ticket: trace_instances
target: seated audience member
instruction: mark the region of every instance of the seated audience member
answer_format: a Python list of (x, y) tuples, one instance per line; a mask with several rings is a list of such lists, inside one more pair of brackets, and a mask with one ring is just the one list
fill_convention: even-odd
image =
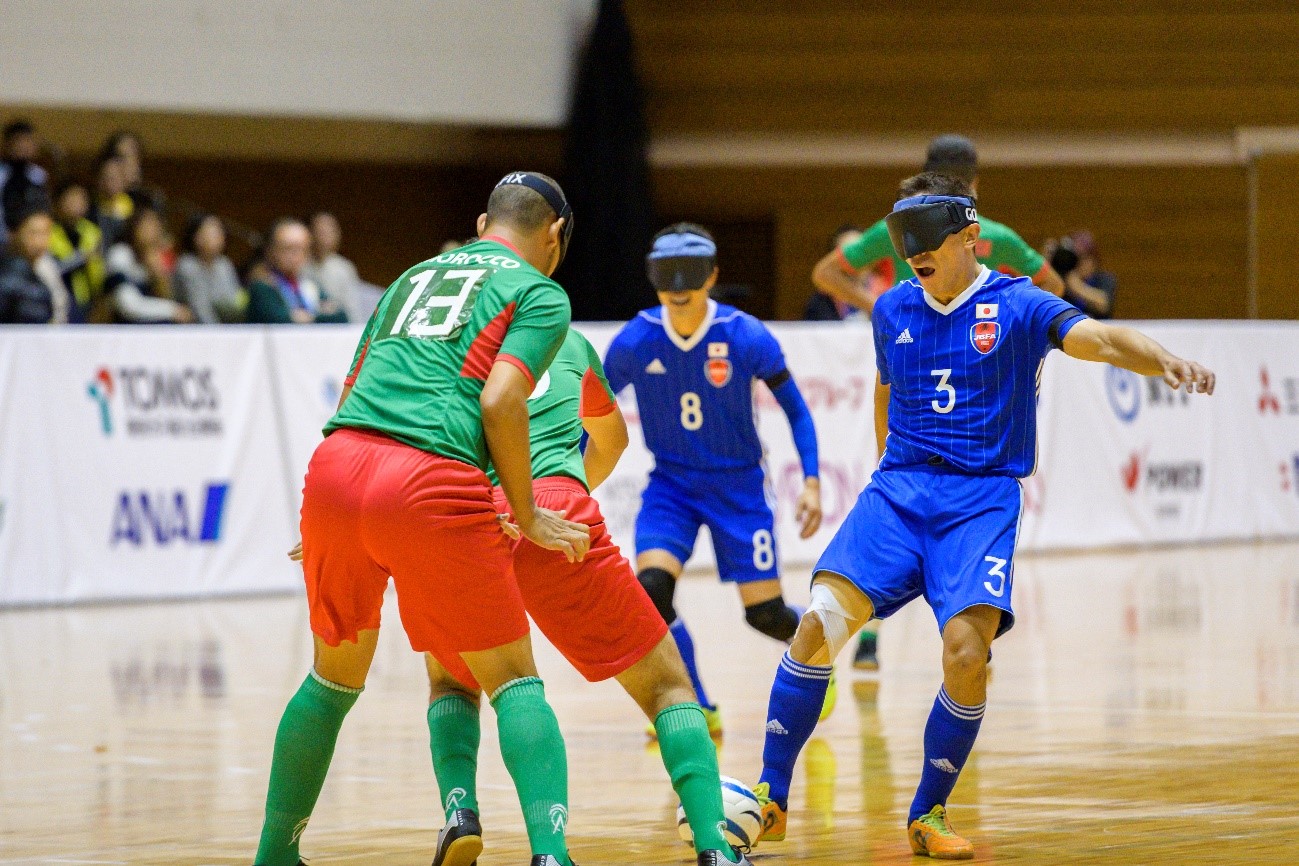
[(48, 252), (53, 221), (47, 209), (39, 205), (32, 205), (21, 211), (8, 213), (11, 233), (5, 255), (0, 261), (0, 324), (61, 324), (67, 321), (69, 302), (67, 292), (59, 276), (57, 264)]
[(328, 297), (306, 273), (311, 245), (311, 235), (303, 221), (291, 218), (281, 218), (273, 224), (267, 234), (264, 276), (249, 285), (248, 321), (254, 323), (334, 323), (347, 321), (346, 314), (336, 302)]
[(118, 130), (107, 138), (101, 148), (100, 159), (116, 158), (121, 161), (124, 177), (125, 191), (136, 207), (147, 207), (161, 212), (165, 210), (165, 197), (160, 189), (144, 184), (143, 169), (145, 152), (143, 142), (137, 133), (127, 130)]
[(126, 191), (126, 171), (123, 163), (119, 158), (110, 156), (97, 161), (95, 172), (95, 195), (89, 216), (101, 230), (104, 249), (109, 249), (123, 238), (126, 224), (134, 213), (135, 205)]
[(48, 202), (47, 175), (44, 169), (34, 163), (39, 153), (39, 144), (33, 125), (27, 120), (15, 120), (5, 125), (0, 135), (0, 245), (5, 241), (10, 220), (5, 214), (17, 216)]
[(200, 323), (209, 324), (241, 321), (247, 298), (241, 287), (234, 265), (225, 255), (226, 233), (220, 218), (212, 214), (198, 213), (188, 220), (182, 240), (182, 249), (173, 278), (173, 288), (176, 299), (189, 306)]
[[(863, 311), (853, 306), (833, 298), (817, 289), (813, 293), (806, 306), (803, 319), (810, 321), (839, 321), (864, 317), (869, 318), (870, 310)], [(859, 238), (863, 233), (863, 229), (858, 225), (846, 224), (835, 231), (831, 238), (828, 253)], [(887, 281), (871, 270), (865, 270), (859, 278), (860, 285), (876, 298), (890, 287)]]
[(350, 321), (366, 321), (373, 309), (365, 310), (361, 308), (361, 289), (363, 284), (353, 263), (338, 252), (341, 241), (341, 228), (336, 218), (328, 212), (319, 212), (311, 217), (310, 228), (312, 239), (312, 259), (306, 271), (317, 283), (325, 294), (341, 306)]
[(1064, 299), (1093, 318), (1108, 319), (1113, 316), (1117, 285), (1117, 279), (1113, 273), (1101, 270), (1098, 250), (1093, 234), (1086, 230), (1078, 230), (1060, 239), (1047, 241), (1045, 252), (1055, 270), (1065, 279)]
[(71, 296), (69, 322), (82, 323), (89, 321), (92, 308), (103, 295), (105, 268), (101, 245), (102, 235), (98, 226), (87, 217), (89, 210), (89, 195), (85, 186), (78, 181), (64, 181), (57, 186), (54, 201), (54, 223), (51, 237), (50, 252), (58, 263), (62, 279)]
[(130, 323), (192, 323), (195, 316), (189, 307), (172, 299), (171, 278), (165, 266), (165, 229), (158, 213), (150, 208), (140, 208), (135, 210), (126, 226), (124, 239), (110, 248), (106, 263), (107, 271), (106, 290), (111, 294), (116, 321)]

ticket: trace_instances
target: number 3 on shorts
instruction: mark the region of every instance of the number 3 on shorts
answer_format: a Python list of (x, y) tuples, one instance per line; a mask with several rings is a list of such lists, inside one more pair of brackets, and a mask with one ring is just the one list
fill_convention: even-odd
[(775, 554), (772, 533), (766, 529), (758, 529), (753, 536), (753, 561), (755, 568), (761, 571), (771, 570), (775, 563)]
[(1004, 570), (1008, 560), (989, 555), (985, 557), (985, 562), (993, 564), (988, 572), (989, 576), (999, 578), (999, 584), (994, 588), (990, 581), (984, 581), (984, 588), (992, 595), (999, 598), (1004, 595), (1007, 576)]

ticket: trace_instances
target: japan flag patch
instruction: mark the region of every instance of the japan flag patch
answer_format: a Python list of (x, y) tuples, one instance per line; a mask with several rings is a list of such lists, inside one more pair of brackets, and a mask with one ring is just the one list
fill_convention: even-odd
[(995, 319), (998, 314), (998, 304), (992, 303), (986, 303), (984, 304), (978, 304), (976, 308), (976, 319)]
[(986, 355), (994, 349), (998, 341), (1000, 333), (1000, 327), (998, 323), (993, 321), (983, 321), (975, 323), (971, 330), (970, 338), (973, 346), (981, 354)]

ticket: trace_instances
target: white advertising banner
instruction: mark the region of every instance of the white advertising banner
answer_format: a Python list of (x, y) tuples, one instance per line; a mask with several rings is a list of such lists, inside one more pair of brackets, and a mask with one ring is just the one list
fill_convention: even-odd
[(263, 333), (257, 329), (93, 327), (56, 331), (7, 329), (0, 337), (11, 356), (0, 400), (0, 499), (5, 502), (4, 536), (0, 543), (0, 601), (11, 603), (200, 595), (285, 589), (299, 582), (282, 551), (293, 538), (279, 435), (275, 423)]
[[(297, 511), (306, 464), (335, 405), (360, 332), (356, 325), (307, 328), (0, 328), (0, 604), (220, 594), (298, 587), (301, 573), (283, 555), (297, 537)], [(1026, 513), (1019, 546), (1024, 551), (1299, 536), (1299, 323), (1147, 322), (1139, 326), (1177, 354), (1203, 361), (1218, 374), (1218, 392), (1211, 398), (1174, 392), (1159, 380), (1051, 354), (1044, 373), (1039, 420), (1039, 472), (1025, 482)], [(763, 385), (754, 390), (776, 512), (780, 560), (787, 566), (811, 564), (846, 515), (877, 462), (873, 434), (874, 357), (869, 327), (861, 325), (776, 323), (771, 326), (817, 422), (826, 524), (812, 539), (800, 540), (793, 514), (802, 474), (786, 419)], [(644, 448), (635, 397), (630, 390), (619, 399), (630, 426), (631, 444), (613, 476), (596, 492), (611, 532), (629, 556), (634, 555), (634, 522), (652, 459)], [(578, 324), (601, 353), (618, 329), (617, 324)], [(691, 565), (712, 564), (711, 545), (703, 532)]]

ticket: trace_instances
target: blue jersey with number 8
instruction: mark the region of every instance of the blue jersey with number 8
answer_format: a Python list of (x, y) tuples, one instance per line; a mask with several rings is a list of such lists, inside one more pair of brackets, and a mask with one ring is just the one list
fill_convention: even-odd
[(751, 468), (760, 465), (763, 454), (753, 414), (753, 380), (771, 378), (787, 369), (783, 353), (775, 338), (759, 320), (732, 307), (711, 301), (703, 323), (689, 339), (674, 332), (662, 307), (642, 311), (616, 335), (607, 352), (604, 365), (611, 388), (616, 394), (630, 384), (634, 386), (646, 445), (660, 466), (707, 470)]
[(1028, 278), (1013, 278), (982, 269), (974, 284), (949, 304), (941, 305), (912, 278), (882, 295), (872, 313), (877, 364), (882, 383), (890, 386), (889, 429), (881, 469), (909, 469), (1021, 478), (1032, 474), (1036, 465), (1036, 405), (1046, 353), (1061, 346), (1067, 331), (1086, 317), (1070, 304), (1034, 286)]

